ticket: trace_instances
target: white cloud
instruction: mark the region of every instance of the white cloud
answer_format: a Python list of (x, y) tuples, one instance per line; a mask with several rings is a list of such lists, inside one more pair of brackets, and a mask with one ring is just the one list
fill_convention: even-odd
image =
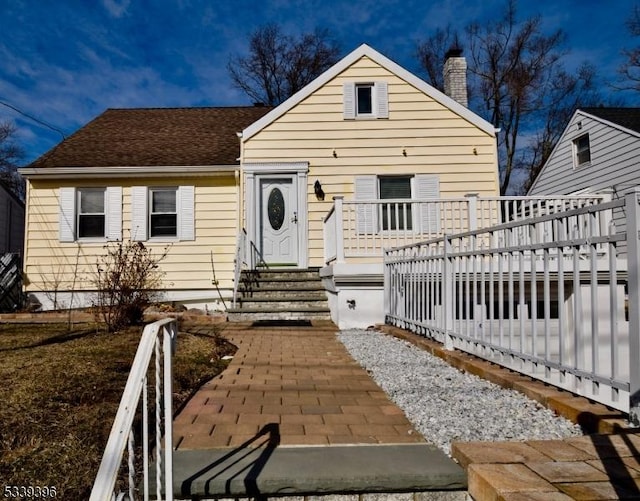
[(128, 8), (130, 4), (130, 0), (122, 0), (119, 2), (116, 0), (103, 0), (103, 4), (105, 8), (112, 17), (116, 18), (120, 18), (126, 13)]

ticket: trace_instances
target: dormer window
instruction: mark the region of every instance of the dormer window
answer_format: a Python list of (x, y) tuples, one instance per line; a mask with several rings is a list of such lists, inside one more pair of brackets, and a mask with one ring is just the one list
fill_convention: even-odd
[(380, 119), (389, 117), (388, 102), (388, 89), (387, 82), (348, 82), (343, 85), (344, 119)]
[(591, 160), (589, 134), (584, 134), (573, 141), (574, 159), (574, 166), (577, 167), (590, 163)]

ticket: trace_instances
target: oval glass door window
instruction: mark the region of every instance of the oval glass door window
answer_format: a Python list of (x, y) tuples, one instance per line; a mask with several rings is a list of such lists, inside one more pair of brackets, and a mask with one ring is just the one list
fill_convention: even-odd
[(279, 230), (283, 225), (285, 214), (285, 203), (283, 195), (279, 188), (273, 188), (268, 197), (267, 206), (268, 216), (271, 227), (275, 230)]

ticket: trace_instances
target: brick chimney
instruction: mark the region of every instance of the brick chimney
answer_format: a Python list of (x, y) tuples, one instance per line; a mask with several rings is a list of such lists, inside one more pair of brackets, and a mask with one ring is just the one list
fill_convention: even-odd
[(443, 70), (444, 84), (444, 93), (467, 108), (468, 105), (467, 82), (466, 75), (467, 67), (466, 60), (462, 55), (462, 49), (456, 48), (451, 48), (445, 55), (445, 61)]

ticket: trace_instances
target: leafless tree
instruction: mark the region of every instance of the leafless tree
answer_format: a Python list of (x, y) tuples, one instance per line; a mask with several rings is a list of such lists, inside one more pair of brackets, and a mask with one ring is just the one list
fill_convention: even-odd
[(236, 56), (229, 61), (227, 67), (235, 86), (242, 90), (255, 102), (273, 106), (279, 104), (301, 89), (330, 67), (337, 62), (340, 52), (339, 46), (329, 38), (328, 30), (317, 30), (311, 34), (305, 34), (296, 39), (283, 33), (277, 24), (270, 24), (256, 30), (250, 37), (248, 57)]
[(9, 121), (0, 121), (0, 181), (4, 182), (19, 198), (24, 199), (24, 182), (21, 176), (17, 172), (18, 162), (24, 157), (24, 153), (15, 140), (16, 127)]
[(517, 191), (526, 193), (532, 185), (553, 150), (575, 110), (581, 106), (594, 106), (603, 103), (595, 85), (596, 71), (592, 65), (585, 63), (573, 75), (563, 71), (559, 71), (550, 83), (550, 87), (547, 105), (542, 111), (540, 119), (540, 125), (535, 134), (522, 149), (522, 154), (516, 161), (515, 168), (523, 171), (526, 176), (522, 185)]
[[(640, 45), (635, 47), (623, 49), (622, 53), (626, 57), (626, 61), (619, 67), (619, 83), (614, 85), (615, 88), (622, 90), (633, 90), (640, 91)], [(640, 5), (636, 4), (633, 8), (630, 15), (626, 22), (627, 29), (632, 37), (640, 37)]]
[[(507, 0), (502, 16), (489, 23), (473, 23), (467, 27), (462, 44), (450, 28), (435, 34), (418, 47), (431, 56), (420, 58), (430, 79), (439, 86), (437, 78), (430, 75), (442, 66), (449, 41), (465, 48), (468, 60), (470, 91), (470, 107), (500, 130), (498, 134), (501, 193), (513, 192), (528, 187), (548, 157), (575, 107), (593, 91), (594, 69), (585, 65), (577, 73), (571, 74), (565, 71), (562, 62), (565, 34), (560, 30), (546, 34), (542, 29), (540, 16), (534, 16), (521, 21), (517, 19), (517, 0)], [(516, 170), (523, 170), (526, 180), (523, 186), (512, 186), (512, 176)], [(525, 136), (530, 139), (523, 145)]]
[(434, 87), (444, 93), (443, 65), (447, 51), (452, 48), (460, 46), (459, 35), (449, 24), (445, 29), (437, 28), (435, 32), (428, 37), (423, 41), (418, 43), (416, 49), (416, 55), (422, 68), (426, 73), (428, 82)]

